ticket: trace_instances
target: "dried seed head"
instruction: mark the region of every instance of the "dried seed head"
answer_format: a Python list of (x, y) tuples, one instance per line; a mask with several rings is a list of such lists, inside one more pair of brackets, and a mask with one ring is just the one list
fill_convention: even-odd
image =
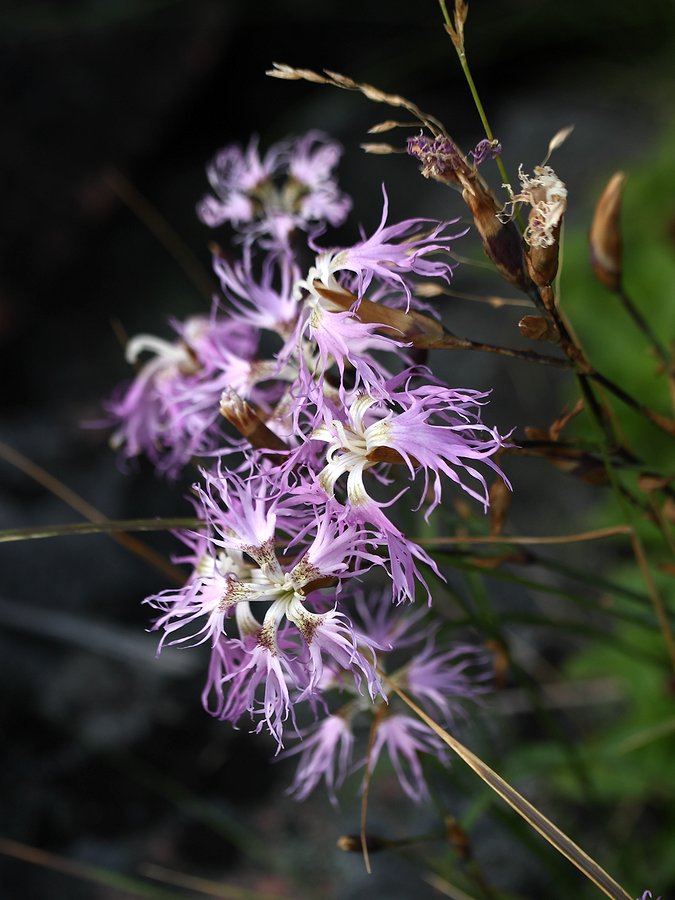
[(524, 173), (521, 165), (519, 169), (519, 177), (521, 184), (521, 191), (515, 195), (510, 185), (504, 185), (511, 195), (511, 199), (500, 213), (502, 219), (511, 218), (517, 205), (524, 204), (532, 206), (528, 217), (528, 225), (523, 236), (526, 243), (532, 248), (544, 248), (556, 245), (558, 241), (559, 228), (567, 206), (567, 188), (550, 166), (536, 166), (532, 177)]
[(423, 134), (408, 137), (407, 143), (409, 155), (417, 159), (422, 163), (421, 174), (426, 178), (431, 178), (442, 183), (460, 185), (458, 172), (463, 171), (468, 175), (470, 168), (468, 161), (457, 145), (450, 139), (442, 135), (431, 138)]
[(589, 245), (592, 268), (599, 281), (611, 290), (619, 290), (622, 273), (622, 239), (620, 223), (620, 211), (626, 174), (617, 172), (612, 177), (605, 188), (597, 204), (589, 234)]

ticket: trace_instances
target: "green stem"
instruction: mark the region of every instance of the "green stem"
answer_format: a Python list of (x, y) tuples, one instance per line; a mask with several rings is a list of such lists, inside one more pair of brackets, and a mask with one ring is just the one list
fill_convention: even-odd
[[(463, 48), (456, 47), (457, 54), (479, 116), (487, 138), (491, 142), (495, 140), (494, 136), (477, 89), (470, 70), (465, 52)], [(497, 155), (495, 161), (504, 184), (510, 183), (508, 176), (502, 161), (501, 156)], [(447, 9), (445, 0), (439, 0), (441, 8), (446, 24), (452, 28), (452, 23)]]
[(667, 370), (671, 365), (671, 361), (669, 355), (650, 327), (645, 318), (635, 305), (621, 284), (616, 292), (624, 308), (633, 321), (635, 325), (644, 335), (651, 344), (654, 350), (666, 369)]
[(608, 436), (600, 407), (591, 404), (589, 411), (596, 427), (600, 432), (599, 448), (611, 487), (615, 495), (624, 521), (628, 528), (635, 560), (649, 595), (657, 621), (665, 643), (671, 665), (675, 673), (675, 639), (664, 603), (652, 577), (647, 556), (636, 527), (633, 510), (627, 502), (622, 490), (620, 481), (611, 460), (607, 440)]

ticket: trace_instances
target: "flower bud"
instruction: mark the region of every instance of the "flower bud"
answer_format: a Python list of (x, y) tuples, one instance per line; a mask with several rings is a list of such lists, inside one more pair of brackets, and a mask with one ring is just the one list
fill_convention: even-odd
[(548, 341), (555, 343), (559, 342), (560, 336), (555, 326), (550, 320), (543, 316), (531, 315), (527, 315), (522, 317), (518, 323), (519, 330), (523, 336), (531, 340)]
[[(337, 847), (344, 852), (359, 853), (363, 853), (363, 844), (360, 835), (341, 835), (337, 841)], [(390, 846), (390, 842), (377, 835), (371, 834), (366, 836), (366, 842), (367, 850), (371, 853), (379, 852)]]
[(520, 234), (513, 220), (501, 221), (498, 216), (501, 210), (493, 194), (482, 182), (479, 178), (473, 178), (464, 182), (463, 198), (469, 207), (486, 253), (505, 280), (522, 290), (526, 291), (529, 280), (524, 268), (523, 257), (523, 246)]
[[(526, 252), (526, 257), (528, 272), (533, 282), (539, 287), (546, 287), (552, 283), (558, 271), (559, 249), (560, 223), (552, 229), (553, 244), (544, 246), (530, 246)], [(536, 211), (532, 209), (529, 219), (530, 224)]]
[(228, 421), (248, 440), (252, 447), (273, 450), (288, 450), (287, 445), (261, 421), (254, 409), (232, 389), (226, 388), (221, 395), (220, 404), (220, 413)]
[(551, 167), (544, 165), (535, 167), (532, 177), (524, 173), (521, 165), (519, 169), (519, 179), (521, 183), (521, 191), (515, 195), (510, 185), (505, 185), (512, 198), (500, 213), (500, 219), (505, 222), (513, 215), (518, 205), (525, 204), (531, 207), (528, 217), (528, 223), (523, 236), (526, 247), (526, 256), (528, 273), (532, 281), (540, 288), (549, 286), (557, 274), (560, 231), (561, 223), (567, 206), (567, 189)]
[(594, 272), (599, 281), (611, 290), (616, 291), (620, 287), (622, 272), (622, 240), (620, 224), (620, 212), (625, 176), (624, 172), (617, 172), (611, 178), (604, 190), (597, 204), (589, 233), (589, 244), (591, 263)]

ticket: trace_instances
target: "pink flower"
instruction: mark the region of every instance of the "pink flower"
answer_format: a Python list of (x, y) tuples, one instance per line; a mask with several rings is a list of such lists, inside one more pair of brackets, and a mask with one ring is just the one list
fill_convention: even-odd
[(438, 650), (432, 637), (425, 647), (414, 655), (405, 669), (405, 682), (410, 693), (427, 708), (431, 715), (442, 714), (446, 721), (450, 721), (459, 708), (458, 700), (475, 700), (490, 689), (485, 682), (491, 677), (491, 672), (485, 666), (487, 659), (485, 652), (472, 645), (458, 645), (449, 650)]
[[(286, 610), (286, 616), (296, 627), (304, 640), (307, 652), (305, 665), (308, 677), (307, 685), (302, 694), (301, 699), (314, 693), (323, 684), (324, 668), (324, 657), (328, 657), (330, 666), (351, 673), (357, 688), (360, 684), (361, 676), (365, 676), (371, 699), (383, 691), (375, 667), (376, 661), (373, 644), (368, 638), (355, 632), (351, 622), (345, 615), (334, 609), (320, 615), (309, 612), (298, 599), (294, 598)], [(372, 659), (367, 659), (359, 648), (358, 644), (364, 649), (368, 648)]]
[(215, 227), (229, 221), (236, 226), (253, 219), (255, 212), (255, 194), (266, 182), (270, 180), (280, 165), (286, 148), (281, 144), (274, 145), (261, 161), (258, 149), (258, 139), (253, 137), (245, 151), (236, 145), (229, 145), (219, 152), (207, 168), (208, 181), (218, 197), (206, 196), (198, 206), (198, 215), (203, 222), (211, 227)]
[(432, 754), (445, 762), (447, 754), (445, 746), (429, 727), (421, 721), (404, 714), (387, 715), (377, 725), (369, 762), (371, 771), (375, 768), (381, 753), (385, 747), (404, 792), (415, 802), (421, 802), (429, 795), (421, 765), (420, 754)]
[(214, 271), (219, 278), (225, 295), (235, 308), (243, 321), (258, 329), (265, 329), (285, 334), (290, 330), (298, 314), (298, 303), (293, 294), (293, 286), (299, 276), (296, 265), (286, 256), (279, 258), (269, 255), (263, 261), (260, 282), (254, 278), (250, 248), (245, 247), (243, 260), (232, 265), (218, 254), (214, 255), (213, 262)]
[(255, 138), (251, 141), (246, 151), (234, 145), (227, 147), (219, 153), (207, 170), (208, 179), (217, 197), (206, 196), (198, 206), (198, 216), (212, 228), (228, 221), (242, 233), (248, 245), (256, 240), (264, 247), (285, 253), (290, 252), (289, 240), (295, 229), (306, 230), (320, 226), (325, 222), (335, 225), (342, 224), (351, 207), (351, 199), (340, 191), (332, 173), (341, 153), (340, 145), (327, 139), (321, 132), (312, 131), (292, 144), (284, 143), (273, 145), (261, 161)]
[(348, 718), (338, 715), (330, 715), (324, 719), (295, 746), (283, 752), (279, 757), (285, 757), (300, 754), (299, 764), (290, 791), (300, 801), (305, 800), (323, 778), (332, 803), (337, 804), (335, 791), (345, 780), (352, 757), (354, 738)]
[[(346, 363), (350, 364), (355, 374), (355, 388), (365, 388), (378, 386), (388, 374), (381, 364), (370, 355), (370, 351), (376, 350), (394, 352), (407, 344), (395, 339), (398, 333), (391, 327), (361, 322), (356, 314), (350, 311), (328, 311), (325, 302), (317, 301), (312, 305), (307, 322), (307, 330), (310, 338), (316, 342), (319, 359), (320, 385), (323, 385), (323, 374), (335, 363), (339, 369), (341, 394), (345, 395), (344, 380)], [(386, 328), (387, 334), (377, 334), (377, 329)]]
[(224, 384), (236, 385), (244, 396), (256, 395), (256, 383), (270, 376), (252, 358), (258, 344), (258, 334), (247, 324), (229, 317), (218, 318), (215, 311), (211, 317), (193, 317), (182, 323), (171, 323), (180, 338), (173, 343), (151, 335), (139, 335), (129, 341), (126, 354), (129, 363), (136, 363), (143, 352), (153, 354), (142, 366), (130, 386), (106, 404), (112, 420), (118, 427), (111, 440), (127, 459), (145, 452), (161, 472), (174, 476), (194, 456), (208, 453), (221, 443), (219, 399)]
[(352, 206), (351, 199), (340, 191), (336, 182), (333, 178), (333, 171), (337, 165), (342, 152), (340, 145), (329, 139), (321, 131), (310, 131), (303, 137), (297, 140), (291, 150), (288, 167), (290, 177), (305, 190), (299, 200), (301, 218), (307, 222), (315, 222), (326, 221), (335, 227), (344, 221)]
[(321, 282), (324, 287), (330, 290), (340, 290), (340, 285), (335, 276), (337, 272), (348, 271), (357, 275), (357, 297), (362, 298), (375, 277), (382, 283), (404, 290), (409, 307), (411, 296), (410, 288), (404, 276), (413, 273), (427, 277), (439, 277), (448, 280), (452, 270), (450, 261), (429, 258), (435, 253), (448, 252), (450, 242), (466, 233), (466, 229), (455, 235), (442, 236), (444, 229), (459, 220), (448, 222), (420, 218), (410, 219), (385, 227), (388, 210), (388, 198), (383, 185), (384, 204), (380, 224), (371, 237), (363, 239), (351, 247), (321, 253), (305, 279), (298, 283), (296, 291), (303, 289), (316, 296), (315, 280)]

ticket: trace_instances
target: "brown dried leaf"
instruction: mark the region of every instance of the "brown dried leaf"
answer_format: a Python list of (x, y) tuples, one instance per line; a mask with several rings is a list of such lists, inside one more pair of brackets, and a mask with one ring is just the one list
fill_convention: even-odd
[(638, 481), (638, 485), (641, 490), (647, 493), (663, 489), (674, 479), (671, 477), (663, 477), (647, 474), (640, 474)]
[(521, 334), (525, 337), (531, 340), (542, 341), (548, 341), (554, 343), (558, 343), (560, 339), (559, 333), (554, 323), (546, 317), (537, 315), (526, 315), (521, 318), (518, 323), (518, 327)]
[(549, 436), (552, 441), (558, 441), (561, 433), (568, 424), (578, 415), (584, 410), (584, 401), (580, 398), (569, 413), (562, 413), (553, 423), (549, 429)]

